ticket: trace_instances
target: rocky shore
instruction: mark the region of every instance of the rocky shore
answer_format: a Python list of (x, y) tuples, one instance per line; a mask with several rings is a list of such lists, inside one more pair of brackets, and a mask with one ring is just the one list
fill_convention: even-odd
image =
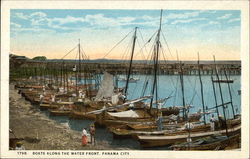
[[(10, 99), (9, 116), (9, 124), (10, 129), (14, 132), (14, 134), (17, 138), (21, 138), (25, 139), (22, 142), (26, 150), (92, 150), (103, 150), (114, 149), (114, 147), (111, 148), (108, 143), (103, 142), (99, 142), (95, 145), (88, 144), (87, 146), (81, 146), (81, 133), (77, 131), (72, 130), (68, 127), (48, 118), (45, 114), (39, 111), (39, 109), (33, 106), (20, 95), (17, 90), (14, 89), (14, 85), (12, 83), (10, 86), (10, 94), (9, 101)], [(10, 137), (14, 135), (11, 132)]]

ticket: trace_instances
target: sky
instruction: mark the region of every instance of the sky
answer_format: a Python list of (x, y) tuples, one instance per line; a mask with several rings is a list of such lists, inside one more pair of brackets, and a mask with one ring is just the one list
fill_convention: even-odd
[[(135, 48), (135, 54), (134, 59), (147, 59), (151, 56), (155, 38), (155, 33), (159, 28), (160, 10), (112, 10), (108, 9), (104, 10), (96, 9), (87, 10), (67, 9), (69, 10), (49, 9), (12, 9), (10, 13), (10, 52), (14, 54), (26, 56), (30, 58), (37, 56), (45, 56), (49, 59), (60, 59), (78, 45), (80, 39), (81, 49), (88, 58), (93, 59), (100, 59), (104, 58), (115, 59), (128, 59), (130, 55), (132, 47), (132, 41), (134, 34), (135, 27), (138, 27)], [(198, 52), (201, 60), (212, 60), (214, 54), (217, 60), (240, 60), (240, 24), (241, 22), (239, 10), (163, 10), (161, 34), (160, 33), (161, 51), (160, 59), (171, 60), (176, 60), (177, 56), (181, 60), (197, 60), (197, 54)], [(73, 59), (77, 58), (77, 47), (64, 58), (67, 59)], [(154, 39), (148, 42), (150, 38)], [(118, 43), (117, 47), (113, 47)]]

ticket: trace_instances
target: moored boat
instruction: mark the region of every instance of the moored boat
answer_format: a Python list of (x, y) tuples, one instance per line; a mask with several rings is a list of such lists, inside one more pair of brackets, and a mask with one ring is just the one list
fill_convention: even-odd
[[(226, 134), (226, 130), (224, 128), (223, 130), (211, 131), (193, 132), (189, 134), (186, 132), (187, 133), (176, 135), (175, 133), (171, 134), (163, 135), (137, 135), (136, 137), (140, 143), (141, 147), (145, 148), (148, 147), (152, 147), (165, 146), (173, 144), (180, 142), (185, 142), (189, 136), (193, 139), (196, 139), (204, 137), (209, 136), (216, 134)], [(228, 129), (228, 135), (234, 135), (240, 133), (241, 127), (239, 124), (238, 126)]]
[(174, 145), (171, 146), (170, 149), (175, 150), (222, 150), (229, 145), (230, 145), (233, 143), (239, 143), (240, 141), (240, 134), (234, 134), (236, 135), (228, 136), (230, 137), (219, 135), (212, 135), (207, 137), (201, 138), (191, 142), (185, 142), (180, 144)]

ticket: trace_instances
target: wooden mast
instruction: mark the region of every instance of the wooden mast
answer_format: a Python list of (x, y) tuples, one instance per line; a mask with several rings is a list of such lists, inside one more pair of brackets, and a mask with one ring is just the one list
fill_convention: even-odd
[(135, 30), (133, 40), (132, 51), (130, 60), (129, 69), (127, 76), (126, 84), (125, 88), (125, 92), (124, 96), (125, 94), (124, 103), (127, 97), (127, 93), (129, 80), (130, 77), (132, 64), (134, 52), (136, 39), (137, 37), (136, 38), (137, 27), (135, 27)]
[(63, 86), (65, 92), (65, 87), (66, 89), (65, 84), (65, 64), (63, 60), (62, 72), (63, 74)]
[(185, 99), (184, 85), (183, 74), (182, 64), (180, 60), (180, 71), (181, 69), (180, 76), (180, 80), (182, 93), (182, 97), (183, 109), (183, 120), (187, 120), (188, 116), (187, 118), (187, 114), (185, 106), (186, 106)]
[(204, 124), (206, 125), (205, 109), (205, 106), (203, 92), (203, 85), (200, 72), (200, 67), (199, 56), (199, 52), (198, 55), (198, 68), (199, 78), (201, 90), (201, 95), (202, 99), (201, 97), (202, 101), (203, 111), (204, 115), (203, 113)]
[(158, 59), (159, 55), (160, 39), (161, 26), (162, 20), (162, 12), (163, 12), (161, 9), (160, 24), (157, 35), (156, 44), (156, 52), (154, 54), (154, 59), (153, 57), (154, 65), (154, 78), (152, 91), (152, 95), (153, 97), (151, 98), (150, 105), (150, 111), (152, 108), (154, 98), (154, 94), (155, 94), (156, 104), (158, 107), (158, 102), (157, 100), (158, 96), (157, 83), (158, 67)]
[(81, 61), (80, 48), (80, 40), (79, 38), (78, 51), (79, 55), (78, 64), (79, 65), (78, 72), (78, 81), (80, 84), (81, 78)]
[(219, 115), (218, 104), (216, 94), (214, 83), (213, 80), (214, 82), (213, 75), (211, 75), (211, 79), (213, 88), (213, 92), (216, 106), (216, 112), (219, 120)]
[[(220, 92), (220, 95), (223, 109), (223, 113), (225, 120), (226, 134), (228, 137), (228, 130), (226, 120), (225, 108), (223, 104), (224, 104), (223, 96), (222, 93), (221, 86), (220, 82), (219, 82), (218, 83)], [(219, 81), (219, 77), (217, 70), (217, 68), (215, 62), (215, 56), (213, 56), (214, 60), (215, 67), (215, 71), (217, 79)]]
[[(233, 103), (232, 97), (231, 90), (229, 82), (227, 82), (229, 92), (231, 105), (233, 116), (234, 120), (236, 118), (235, 115), (235, 113)], [(227, 81), (228, 81), (228, 79), (225, 68), (224, 69), (224, 73)]]

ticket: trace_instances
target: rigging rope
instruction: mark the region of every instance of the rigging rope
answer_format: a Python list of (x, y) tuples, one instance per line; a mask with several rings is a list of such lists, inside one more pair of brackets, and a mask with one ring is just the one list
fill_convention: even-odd
[(163, 38), (165, 43), (166, 43), (168, 50), (169, 51), (172, 58), (174, 59), (174, 58), (171, 52), (168, 44), (164, 35), (162, 31), (161, 30), (162, 36)]
[(65, 55), (60, 59), (63, 59), (70, 53), (75, 49), (79, 46), (78, 45), (71, 50)]
[(131, 31), (122, 39), (114, 46), (113, 46), (109, 52), (102, 58), (104, 58), (109, 54), (110, 54), (111, 51), (124, 40), (132, 31), (133, 33), (133, 30)]

